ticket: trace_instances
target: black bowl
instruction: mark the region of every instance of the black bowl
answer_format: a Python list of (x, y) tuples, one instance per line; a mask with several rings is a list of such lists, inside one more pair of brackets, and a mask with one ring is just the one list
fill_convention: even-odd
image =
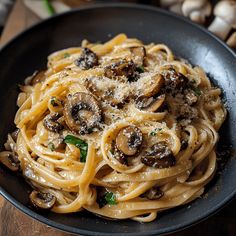
[[(7, 134), (13, 127), (13, 120), (16, 110), (17, 84), (22, 83), (25, 77), (31, 74), (36, 70), (46, 67), (47, 56), (52, 52), (68, 47), (80, 45), (81, 40), (85, 38), (93, 42), (100, 41), (105, 41), (119, 33), (124, 32), (130, 37), (137, 37), (146, 43), (155, 42), (165, 43), (174, 51), (175, 55), (187, 59), (193, 64), (202, 66), (215, 83), (222, 88), (229, 112), (228, 118), (221, 131), (221, 138), (220, 145), (232, 144), (235, 150), (236, 130), (236, 95), (236, 56), (226, 45), (204, 29), (179, 16), (156, 8), (138, 5), (124, 4), (107, 5), (107, 4), (83, 8), (51, 18), (29, 29), (8, 43), (0, 52), (1, 65), (0, 76), (0, 105), (1, 109), (0, 118), (0, 143), (3, 144)], [(215, 212), (232, 199), (236, 192), (236, 160), (230, 157), (221, 175), (216, 176), (208, 188), (208, 197), (199, 199), (189, 205), (176, 208), (159, 215), (157, 220), (151, 223), (141, 224), (130, 220), (116, 221), (109, 221), (85, 212), (63, 215), (52, 213), (38, 214), (28, 207), (28, 195), (29, 187), (22, 177), (14, 175), (0, 166), (0, 191), (2, 195), (19, 209), (30, 216), (46, 224), (68, 232), (90, 235), (156, 235), (176, 231), (200, 221)]]

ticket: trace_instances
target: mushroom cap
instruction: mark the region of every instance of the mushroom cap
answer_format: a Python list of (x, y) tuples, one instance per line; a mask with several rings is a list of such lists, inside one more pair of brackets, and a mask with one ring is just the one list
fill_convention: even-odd
[(45, 71), (36, 71), (33, 73), (34, 74), (30, 76), (25, 79), (25, 85), (29, 85), (33, 86), (38, 83), (44, 81), (46, 77), (45, 76)]
[(137, 74), (135, 70), (136, 68), (135, 63), (132, 61), (134, 60), (120, 59), (114, 59), (110, 64), (105, 67), (105, 76), (111, 79), (117, 79), (117, 75), (119, 77), (125, 77), (129, 79), (127, 80), (132, 80), (136, 78), (137, 76)]
[(155, 144), (148, 150), (146, 152), (141, 158), (141, 162), (147, 166), (153, 167), (156, 168), (167, 168), (175, 165), (176, 161), (171, 149), (170, 149), (165, 141), (161, 141)]
[(200, 24), (203, 24), (205, 22), (205, 18), (211, 14), (212, 7), (210, 2), (209, 2), (203, 7), (201, 8), (203, 9), (192, 11), (194, 12), (191, 12), (190, 16), (189, 16), (191, 20)]
[(14, 153), (7, 151), (3, 151), (2, 153), (1, 151), (0, 159), (0, 163), (1, 163), (9, 169), (14, 172), (19, 170), (20, 168), (20, 162), (18, 158)]
[(147, 191), (143, 194), (142, 193), (142, 197), (145, 197), (150, 200), (156, 200), (161, 198), (164, 194), (160, 189), (159, 187), (155, 186), (153, 187)]
[(150, 80), (146, 81), (144, 80), (142, 84), (141, 92), (142, 96), (149, 97), (156, 95), (161, 89), (164, 85), (165, 81), (163, 75), (159, 74), (154, 74), (156, 75), (152, 76)]
[(35, 190), (33, 190), (30, 195), (29, 197), (31, 202), (33, 205), (35, 207), (40, 210), (44, 210), (51, 209), (55, 203), (56, 201), (56, 197), (53, 195), (49, 193), (45, 193), (39, 192)]
[(134, 126), (128, 126), (121, 129), (118, 134), (116, 138), (116, 144), (118, 149), (126, 155), (131, 156), (135, 155), (138, 151), (141, 145), (143, 140), (143, 136), (141, 130), (137, 127), (133, 125)]
[(83, 70), (87, 70), (97, 65), (98, 65), (98, 58), (96, 54), (90, 49), (85, 47), (85, 48), (82, 49), (82, 52), (78, 59), (74, 62), (76, 66), (80, 67)]
[(188, 16), (194, 11), (199, 11), (203, 10), (204, 6), (207, 5), (208, 1), (206, 0), (197, 0), (199, 1), (193, 0), (185, 0), (182, 6), (182, 11), (184, 15), (184, 16)]
[(132, 56), (132, 58), (134, 62), (137, 66), (143, 66), (143, 62), (146, 55), (146, 52), (145, 47), (141, 46), (132, 46), (134, 47), (130, 47), (130, 51)]
[(165, 98), (165, 94), (162, 94), (156, 98), (151, 97), (149, 98), (142, 96), (137, 98), (136, 103), (136, 107), (141, 110), (143, 111), (150, 112), (156, 112), (161, 106), (164, 102)]
[(226, 1), (221, 1), (215, 6), (214, 11), (214, 15), (224, 20), (225, 21), (234, 28), (236, 28), (236, 1), (228, 0), (224, 0)]
[(52, 132), (59, 133), (62, 129), (63, 131), (64, 126), (60, 123), (57, 120), (62, 116), (58, 113), (51, 113), (53, 114), (49, 114), (46, 116), (45, 117), (43, 121), (43, 124), (46, 129)]
[(77, 133), (83, 134), (88, 133), (93, 128), (98, 125), (99, 121), (100, 123), (102, 119), (102, 114), (98, 102), (92, 94), (90, 94), (82, 92), (78, 92), (72, 95), (68, 95), (64, 106), (63, 112), (67, 126), (72, 130)]

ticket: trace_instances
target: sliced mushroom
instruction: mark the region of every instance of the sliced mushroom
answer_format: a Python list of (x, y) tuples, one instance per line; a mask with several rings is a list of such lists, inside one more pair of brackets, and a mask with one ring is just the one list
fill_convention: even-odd
[(141, 162), (146, 165), (151, 167), (158, 168), (167, 168), (175, 165), (175, 158), (171, 150), (168, 146), (166, 142), (162, 141), (153, 145), (150, 149), (145, 152), (144, 156), (141, 157)]
[(145, 197), (149, 199), (150, 200), (156, 200), (161, 198), (164, 194), (160, 189), (161, 188), (154, 186), (156, 187), (153, 187), (147, 191), (143, 194), (142, 193), (141, 197)]
[(66, 123), (71, 130), (78, 133), (82, 135), (86, 133), (88, 133), (101, 122), (102, 118), (102, 113), (97, 101), (93, 96), (87, 93), (82, 92), (78, 92), (76, 93), (68, 96), (65, 102), (64, 110), (63, 111)]
[(126, 157), (125, 154), (118, 149), (116, 144), (114, 144), (113, 153), (114, 158), (118, 160), (121, 164), (126, 165), (128, 165), (127, 155)]
[(141, 66), (143, 66), (144, 59), (146, 55), (146, 52), (145, 47), (141, 46), (138, 46), (134, 47), (130, 47), (130, 51), (133, 57), (133, 60), (136, 65), (140, 67)]
[(50, 131), (53, 132), (57, 133), (61, 131), (64, 127), (61, 123), (58, 122), (58, 119), (62, 116), (58, 113), (48, 114), (44, 119), (43, 122), (44, 127)]
[(100, 197), (101, 199), (107, 192), (106, 188), (101, 186), (96, 186), (97, 198), (97, 203), (99, 199), (100, 201)]
[(117, 76), (123, 76), (127, 77), (129, 81), (132, 81), (136, 79), (138, 75), (138, 74), (136, 71), (136, 67), (133, 61), (132, 60), (120, 59), (122, 60), (115, 61), (113, 62), (109, 65), (105, 67), (105, 76), (112, 79), (116, 77)]
[(32, 76), (27, 77), (25, 80), (25, 85), (34, 85), (45, 80), (45, 71), (35, 71)]
[(198, 118), (199, 112), (197, 109), (197, 108), (190, 106), (188, 104), (184, 104), (180, 106), (179, 106), (177, 110), (177, 114), (174, 114), (177, 116), (178, 122), (179, 120), (188, 119), (194, 119)]
[(56, 201), (56, 197), (53, 195), (49, 193), (45, 193), (39, 192), (35, 190), (33, 191), (32, 191), (29, 197), (30, 197), (30, 200), (34, 207), (35, 207), (40, 210), (47, 210), (51, 209), (54, 205)]
[(137, 99), (136, 102), (136, 107), (139, 109), (143, 111), (152, 112), (156, 112), (162, 105), (165, 100), (165, 94), (163, 94), (157, 97), (158, 98), (150, 97), (150, 98), (142, 96)]
[(16, 141), (20, 130), (17, 128), (16, 130), (11, 133), (11, 136), (16, 143)]
[(179, 150), (183, 150), (187, 149), (188, 145), (188, 141), (184, 139), (182, 140), (181, 141), (181, 149)]
[(116, 138), (116, 144), (118, 149), (123, 153), (128, 156), (132, 156), (136, 154), (138, 151), (142, 143), (143, 139), (141, 130), (138, 127), (134, 126), (129, 126), (120, 130)]
[(87, 70), (94, 67), (94, 66), (98, 65), (98, 58), (96, 54), (91, 50), (88, 48), (83, 48), (82, 52), (79, 58), (74, 62), (76, 66), (80, 67), (83, 70)]
[(193, 90), (189, 89), (188, 89), (184, 91), (185, 97), (185, 99), (188, 105), (192, 106), (193, 105), (198, 101), (198, 97), (196, 95)]
[(124, 105), (127, 100), (125, 96), (123, 97), (119, 97), (119, 99), (116, 99), (118, 98), (113, 95), (115, 95), (115, 91), (111, 89), (109, 90), (110, 89), (106, 90), (102, 95), (101, 98), (102, 100), (107, 102), (108, 103), (113, 107), (117, 107), (119, 109), (123, 108)]
[(163, 86), (165, 81), (163, 76), (161, 74), (157, 74), (155, 75), (154, 75), (150, 81), (151, 82), (146, 85), (148, 86), (144, 86), (145, 88), (142, 92), (141, 90), (142, 95), (146, 97), (149, 97), (154, 96), (160, 91)]
[(3, 151), (2, 153), (1, 151), (0, 158), (0, 163), (1, 163), (5, 166), (12, 171), (14, 171), (14, 172), (19, 170), (20, 168), (20, 162), (18, 158), (14, 153), (7, 151)]
[(105, 91), (102, 89), (98, 88), (95, 84), (90, 81), (86, 81), (86, 86), (89, 91), (98, 99), (107, 103), (114, 107), (117, 106), (118, 108), (122, 108), (124, 104), (124, 100), (120, 99), (117, 99), (114, 95), (114, 93), (115, 87), (110, 87), (105, 90), (107, 91)]
[(66, 145), (64, 142), (64, 139), (62, 135), (58, 136), (60, 137), (56, 137), (48, 140), (48, 148), (51, 149), (59, 150), (60, 149), (65, 149)]
[(166, 101), (167, 100), (163, 101), (162, 105), (158, 108), (158, 111), (161, 112), (169, 111), (169, 106)]
[(165, 81), (165, 91), (168, 93), (175, 94), (179, 92), (181, 92), (187, 87), (189, 82), (187, 78), (182, 74), (178, 72), (177, 73), (174, 69), (170, 69), (163, 74)]

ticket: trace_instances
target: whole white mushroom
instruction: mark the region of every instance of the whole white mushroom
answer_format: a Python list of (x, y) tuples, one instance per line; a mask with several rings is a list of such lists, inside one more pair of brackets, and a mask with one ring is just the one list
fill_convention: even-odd
[(228, 37), (227, 36), (232, 28), (235, 29), (236, 27), (236, 1), (229, 0), (225, 0), (218, 3), (217, 3), (214, 9), (214, 12), (215, 18), (211, 24), (208, 28), (210, 31), (219, 37), (223, 40), (224, 40)]
[(182, 4), (184, 0), (160, 0), (160, 6), (164, 7), (170, 10), (171, 11), (176, 13), (182, 15)]
[(193, 21), (200, 24), (204, 24), (207, 16), (208, 16), (211, 14), (212, 8), (211, 3), (207, 0), (185, 0), (182, 6), (182, 11), (184, 16), (188, 17)]

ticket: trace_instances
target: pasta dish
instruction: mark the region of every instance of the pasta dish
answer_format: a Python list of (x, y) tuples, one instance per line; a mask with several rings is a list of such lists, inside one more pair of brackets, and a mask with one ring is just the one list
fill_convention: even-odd
[(66, 49), (55, 52), (48, 57), (48, 68), (44, 71), (36, 72), (25, 80), (25, 84), (20, 86), (20, 92), (17, 101), (18, 110), (14, 121), (17, 128), (13, 133), (9, 133), (5, 146), (5, 150), (0, 153), (0, 162), (14, 171), (20, 171), (33, 188), (29, 196), (32, 205), (39, 210), (51, 210), (57, 213), (69, 213), (86, 210), (100, 216), (115, 219), (131, 219), (141, 222), (152, 222), (160, 212), (191, 202), (203, 194), (205, 185), (213, 178), (216, 168), (216, 156), (215, 147), (218, 140), (218, 131), (226, 117), (226, 110), (220, 98), (221, 90), (213, 85), (201, 67), (190, 65), (188, 61), (176, 57), (166, 45), (152, 43), (145, 45), (139, 39), (129, 38), (124, 34), (120, 34), (105, 43), (92, 43), (83, 39), (81, 46)]

